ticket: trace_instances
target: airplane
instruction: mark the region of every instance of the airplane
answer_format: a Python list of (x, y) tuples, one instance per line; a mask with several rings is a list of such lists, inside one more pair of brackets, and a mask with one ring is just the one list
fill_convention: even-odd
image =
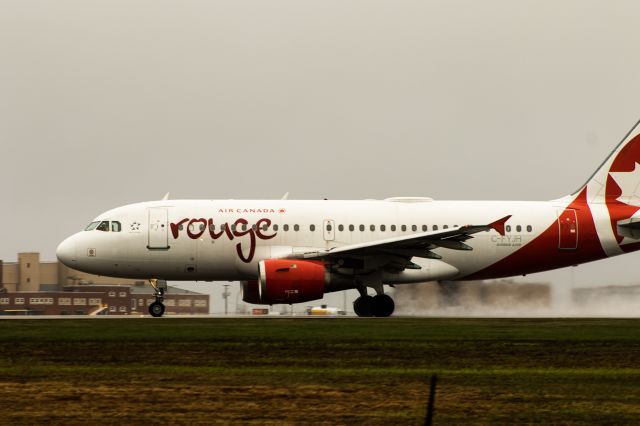
[(423, 282), (490, 279), (527, 274), (581, 264), (634, 251), (640, 249), (640, 125), (639, 120), (582, 187), (570, 195), (550, 201), (438, 201), (425, 197), (396, 197), (379, 200), (290, 200), (285, 196), (280, 200), (171, 200), (166, 195), (162, 200), (126, 205), (100, 214), (85, 229), (62, 241), (55, 251), (59, 260), (71, 268), (98, 275), (148, 280), (154, 289), (155, 301), (149, 305), (150, 316), (161, 317), (165, 311), (166, 280), (203, 281), (241, 281), (244, 302), (255, 304), (292, 304), (321, 299), (325, 293), (355, 289), (360, 293), (353, 305), (354, 311), (360, 317), (388, 317), (395, 311), (394, 300), (384, 291), (384, 287)]

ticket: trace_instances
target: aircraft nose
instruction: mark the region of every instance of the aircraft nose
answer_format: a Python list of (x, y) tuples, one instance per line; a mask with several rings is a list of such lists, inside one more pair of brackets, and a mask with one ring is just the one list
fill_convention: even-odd
[(59, 261), (67, 266), (72, 267), (74, 262), (76, 262), (77, 255), (76, 250), (76, 244), (75, 240), (73, 236), (67, 238), (59, 244), (56, 250), (56, 255)]

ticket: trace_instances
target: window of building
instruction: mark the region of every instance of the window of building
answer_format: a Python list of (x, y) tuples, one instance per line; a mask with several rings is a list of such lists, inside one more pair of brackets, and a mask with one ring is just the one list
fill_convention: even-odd
[(192, 303), (191, 299), (180, 299), (179, 302), (179, 306), (182, 307), (191, 307)]
[(108, 232), (109, 230), (109, 221), (102, 221), (97, 227), (96, 229), (100, 231)]
[(0, 298), (0, 304), (5, 305), (9, 304), (10, 299), (7, 297), (3, 297), (5, 298)]
[(386, 231), (386, 227), (383, 223), (383, 225), (380, 225), (380, 230), (381, 232), (385, 232)]
[(16, 297), (14, 300), (14, 304), (24, 304), (25, 299), (22, 297)]
[(89, 305), (96, 306), (101, 305), (101, 299), (99, 298), (90, 298), (89, 301)]
[(195, 300), (194, 303), (194, 307), (206, 307), (207, 305), (207, 301), (205, 300)]
[(62, 306), (66, 306), (71, 305), (71, 299), (69, 298), (64, 298), (62, 297), (58, 299), (58, 305)]
[(116, 307), (114, 306), (109, 306), (109, 312), (116, 312)]
[(310, 231), (313, 232), (315, 231), (315, 226), (316, 225), (312, 224), (310, 226)]
[(74, 298), (73, 301), (73, 305), (77, 305), (81, 306), (86, 305), (86, 298)]
[(39, 297), (33, 297), (29, 299), (29, 304), (36, 305), (52, 305), (53, 303), (53, 298)]
[(31, 282), (31, 280), (28, 276), (28, 278), (26, 278), (26, 282), (29, 283)]
[(120, 312), (126, 312), (126, 306), (120, 306), (119, 309)]
[(120, 291), (122, 292), (119, 292), (119, 297), (126, 297), (127, 295), (128, 294), (124, 291)]
[(175, 299), (166, 299), (164, 302), (167, 307), (174, 307), (175, 305)]
[(361, 232), (365, 231), (365, 226), (361, 224), (360, 226), (359, 224), (359, 229)]
[(296, 232), (298, 232), (300, 227), (298, 226), (300, 225), (296, 224), (293, 226), (293, 230)]
[(122, 227), (120, 222), (116, 221), (112, 221), (111, 224), (111, 231), (114, 232), (121, 232)]
[(136, 299), (131, 299), (131, 308), (132, 310), (136, 310), (137, 306), (136, 307), (137, 303), (136, 305)]
[(109, 291), (108, 294), (109, 297), (115, 297), (116, 293), (115, 291)]
[(28, 262), (27, 261), (26, 267), (29, 268), (30, 268), (30, 265), (32, 265)]

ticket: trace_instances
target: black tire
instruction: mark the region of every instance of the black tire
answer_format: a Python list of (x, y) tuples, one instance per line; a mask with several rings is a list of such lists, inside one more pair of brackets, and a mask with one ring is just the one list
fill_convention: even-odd
[(361, 296), (356, 299), (353, 303), (354, 312), (355, 312), (357, 316), (362, 317), (371, 317), (372, 315), (371, 309), (372, 301), (373, 297), (369, 296)]
[(148, 309), (151, 316), (156, 317), (162, 317), (165, 311), (165, 305), (162, 303), (157, 301), (150, 304)]
[(392, 298), (385, 294), (381, 294), (373, 297), (371, 302), (371, 306), (370, 310), (372, 315), (376, 317), (389, 317), (393, 313), (395, 308), (395, 304)]

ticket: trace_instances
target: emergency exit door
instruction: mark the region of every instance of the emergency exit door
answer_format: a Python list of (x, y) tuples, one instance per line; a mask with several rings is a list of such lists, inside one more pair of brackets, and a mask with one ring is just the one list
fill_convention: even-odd
[(148, 249), (169, 249), (168, 240), (168, 213), (166, 208), (149, 208), (148, 239)]
[(576, 211), (572, 209), (567, 209), (558, 214), (559, 236), (559, 250), (575, 250), (578, 246), (578, 224)]
[(325, 220), (323, 221), (323, 225), (324, 239), (327, 241), (333, 241), (335, 238), (335, 221), (333, 220)]

